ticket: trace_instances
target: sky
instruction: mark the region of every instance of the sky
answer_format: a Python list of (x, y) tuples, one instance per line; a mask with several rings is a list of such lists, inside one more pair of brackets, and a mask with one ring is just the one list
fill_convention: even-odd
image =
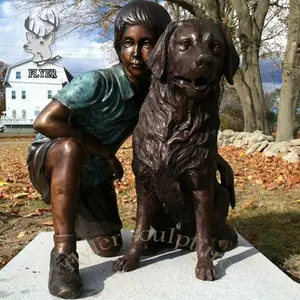
[[(102, 39), (93, 35), (87, 36), (69, 35), (66, 37), (62, 37), (58, 29), (55, 42), (51, 46), (52, 56), (60, 55), (63, 58), (57, 61), (72, 73), (75, 76), (80, 73), (97, 68), (104, 68), (109, 66), (117, 61), (115, 52), (111, 40)], [(0, 60), (11, 65), (33, 57), (31, 53), (24, 52), (23, 45), (27, 43), (26, 36), (26, 30), (24, 27), (24, 21), (30, 15), (35, 18), (38, 12), (34, 11), (17, 12), (12, 4), (16, 0), (0, 0)], [(271, 62), (262, 66), (261, 69), (263, 80), (268, 89), (274, 89), (274, 85), (281, 83), (281, 74), (277, 67)], [(63, 15), (59, 15), (61, 21), (60, 30), (67, 21)], [(84, 14), (88, 9), (89, 5), (84, 6), (84, 0), (81, 9)], [(285, 48), (285, 41), (279, 43), (281, 48)], [(102, 40), (107, 40), (104, 42), (98, 42)], [(57, 13), (58, 9), (53, 11)], [(73, 1), (67, 0), (64, 2)], [(92, 40), (94, 36), (94, 41)]]
[[(92, 41), (91, 37), (78, 37), (78, 35), (72, 35), (65, 37), (61, 37), (58, 32), (56, 35), (56, 39), (51, 46), (52, 56), (60, 55), (62, 57), (57, 63), (61, 64), (75, 76), (79, 73), (97, 68), (102, 68), (107, 67), (116, 61), (115, 52), (111, 41), (99, 43), (95, 41)], [(30, 15), (34, 16), (34, 12), (28, 12), (22, 13), (15, 11), (11, 1), (0, 0), (0, 60), (11, 65), (33, 57), (31, 53), (25, 52), (23, 45), (27, 43), (26, 36), (26, 30), (24, 27), (24, 20)], [(63, 23), (64, 19), (60, 21)]]

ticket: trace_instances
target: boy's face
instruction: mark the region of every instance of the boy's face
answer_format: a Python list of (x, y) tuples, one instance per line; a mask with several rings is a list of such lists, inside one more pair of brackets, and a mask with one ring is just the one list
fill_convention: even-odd
[(157, 40), (156, 36), (143, 25), (133, 25), (127, 27), (122, 36), (121, 41), (121, 46), (120, 55), (121, 61), (128, 76), (131, 82), (138, 85), (138, 81), (143, 79), (150, 74), (149, 70), (145, 62), (154, 47)]

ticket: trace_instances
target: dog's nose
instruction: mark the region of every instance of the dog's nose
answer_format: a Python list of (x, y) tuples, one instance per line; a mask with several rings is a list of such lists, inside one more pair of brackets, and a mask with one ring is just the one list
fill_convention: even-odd
[(212, 64), (213, 58), (209, 55), (208, 55), (203, 54), (199, 55), (195, 62), (196, 66), (202, 68), (206, 66), (210, 66)]

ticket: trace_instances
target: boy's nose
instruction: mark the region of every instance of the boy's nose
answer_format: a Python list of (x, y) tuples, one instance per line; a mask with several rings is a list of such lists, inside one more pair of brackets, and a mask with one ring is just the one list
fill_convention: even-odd
[(136, 45), (133, 52), (133, 57), (140, 57), (141, 55), (141, 47), (138, 45)]

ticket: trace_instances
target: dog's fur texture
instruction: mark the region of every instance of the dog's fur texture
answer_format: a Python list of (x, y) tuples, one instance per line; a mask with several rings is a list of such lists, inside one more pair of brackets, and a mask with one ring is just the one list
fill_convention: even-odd
[(153, 74), (150, 90), (141, 110), (138, 124), (133, 135), (133, 170), (136, 177), (136, 188), (138, 204), (137, 213), (137, 223), (129, 252), (114, 263), (114, 269), (128, 271), (137, 267), (147, 236), (147, 230), (152, 226), (156, 231), (170, 233), (171, 228), (177, 228), (175, 233), (195, 238), (198, 261), (196, 268), (196, 277), (203, 280), (214, 280), (216, 276), (212, 260), (212, 248), (225, 252), (235, 247), (237, 240), (236, 232), (226, 223), (230, 199), (233, 207), (233, 194), (217, 182), (216, 177), (218, 156), (217, 149), (217, 135), (219, 127), (218, 105), (220, 90), (219, 84), (223, 74), (229, 83), (233, 85), (233, 77), (239, 66), (239, 58), (225, 27), (206, 19), (201, 20), (189, 20), (172, 22), (160, 38), (151, 54), (147, 63)]

